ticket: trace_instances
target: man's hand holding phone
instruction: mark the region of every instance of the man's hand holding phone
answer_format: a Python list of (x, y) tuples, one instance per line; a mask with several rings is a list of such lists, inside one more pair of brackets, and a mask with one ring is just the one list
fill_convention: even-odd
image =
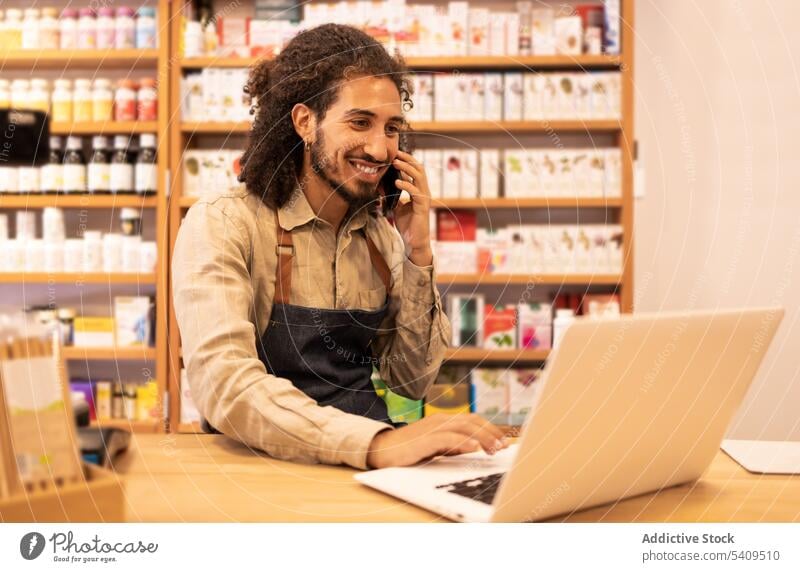
[(432, 253), (430, 241), (430, 230), (429, 213), (431, 206), (431, 197), (426, 175), (423, 165), (409, 153), (399, 150), (397, 156), (392, 165), (398, 172), (399, 176), (395, 182), (397, 189), (408, 192), (410, 200), (400, 197), (394, 210), (395, 224), (402, 237), (410, 260), (418, 266), (429, 266), (432, 262)]

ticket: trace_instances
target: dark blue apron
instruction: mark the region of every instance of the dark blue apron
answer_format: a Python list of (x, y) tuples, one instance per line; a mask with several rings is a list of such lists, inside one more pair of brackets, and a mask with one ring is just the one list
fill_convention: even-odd
[[(343, 411), (392, 424), (385, 402), (375, 391), (371, 378), (374, 361), (371, 346), (388, 309), (388, 296), (391, 290), (391, 273), (385, 261), (372, 241), (363, 230), (360, 234), (366, 240), (372, 264), (386, 288), (387, 296), (383, 306), (377, 310), (325, 309), (307, 307), (290, 304), (292, 258), (295, 253), (290, 231), (286, 231), (276, 224), (278, 230), (276, 280), (275, 294), (269, 323), (259, 341), (257, 349), (258, 356), (270, 374), (288, 379), (299, 389), (322, 406), (333, 406)], [(205, 432), (218, 432), (204, 419), (202, 425)]]

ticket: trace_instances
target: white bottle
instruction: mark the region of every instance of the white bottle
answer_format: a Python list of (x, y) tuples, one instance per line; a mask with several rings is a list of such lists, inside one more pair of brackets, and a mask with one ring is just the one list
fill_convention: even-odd
[(572, 309), (566, 308), (568, 309), (557, 309), (555, 318), (553, 321), (553, 348), (555, 349), (560, 342), (569, 325), (575, 321), (575, 315)]
[(28, 8), (24, 10), (24, 18), (22, 26), (22, 49), (37, 49), (40, 47), (39, 36), (39, 21), (40, 11), (36, 8)]
[(46, 79), (40, 78), (35, 78), (30, 80), (29, 108), (47, 113), (49, 110), (49, 101), (50, 97), (49, 88), (49, 83)]

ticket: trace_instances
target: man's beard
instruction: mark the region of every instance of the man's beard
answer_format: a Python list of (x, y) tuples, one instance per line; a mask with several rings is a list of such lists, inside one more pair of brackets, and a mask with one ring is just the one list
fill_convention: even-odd
[(351, 180), (349, 184), (354, 184), (358, 189), (354, 192), (344, 183), (331, 174), (328, 159), (323, 152), (324, 144), (324, 138), (320, 132), (317, 140), (310, 147), (310, 156), (312, 169), (320, 179), (327, 183), (335, 193), (341, 197), (349, 206), (347, 215), (351, 216), (363, 209), (376, 209), (379, 203), (378, 185), (373, 184), (355, 179)]

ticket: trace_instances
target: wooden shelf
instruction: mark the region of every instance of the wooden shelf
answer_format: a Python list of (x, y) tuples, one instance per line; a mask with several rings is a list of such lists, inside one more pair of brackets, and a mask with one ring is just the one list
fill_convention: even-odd
[(437, 283), (441, 285), (453, 284), (508, 285), (543, 284), (561, 285), (566, 284), (595, 285), (619, 285), (622, 276), (618, 274), (541, 274), (535, 275), (521, 274), (440, 274), (437, 277)]
[(158, 433), (162, 424), (159, 420), (150, 420), (144, 421), (138, 420), (116, 419), (111, 419), (102, 421), (94, 420), (89, 424), (93, 427), (113, 427), (137, 433)]
[[(621, 128), (620, 120), (597, 120), (593, 119), (579, 120), (543, 120), (534, 121), (521, 121), (499, 122), (475, 121), (423, 122), (412, 125), (416, 135), (436, 134), (473, 133), (540, 133), (563, 132), (618, 132)], [(215, 122), (203, 121), (201, 122), (181, 122), (181, 132), (189, 134), (214, 134), (247, 133), (251, 130), (251, 122)]]
[(220, 122), (202, 121), (198, 122), (181, 122), (181, 132), (191, 134), (195, 133), (200, 134), (216, 134), (239, 133), (246, 133), (250, 131), (252, 123), (248, 121), (240, 122)]
[[(550, 55), (546, 56), (494, 56), (406, 57), (407, 66), (416, 70), (459, 69), (568, 69), (572, 70), (593, 69), (614, 69), (620, 66), (620, 57), (616, 55), (581, 55), (575, 56)], [(182, 58), (180, 65), (183, 69), (222, 68), (242, 68), (251, 66), (264, 58), (252, 57), (227, 57), (208, 56), (204, 57)]]
[(412, 125), (415, 135), (436, 134), (479, 133), (541, 133), (564, 132), (615, 132), (621, 129), (620, 120), (597, 120), (593, 119), (579, 120), (572, 120), (545, 119), (533, 121), (508, 121), (496, 122), (480, 121), (420, 122)]
[(158, 60), (158, 49), (109, 49), (107, 50), (22, 50), (0, 51), (0, 69), (7, 70), (49, 69), (57, 70), (74, 69), (119, 69), (126, 70), (140, 68), (155, 68)]
[(153, 196), (143, 197), (135, 195), (94, 195), (90, 194), (70, 195), (22, 194), (18, 195), (0, 195), (0, 209), (9, 208), (19, 209), (52, 207), (67, 208), (94, 208), (98, 209), (109, 208), (121, 208), (125, 207), (136, 208), (154, 208), (158, 205), (157, 198)]
[(79, 286), (86, 283), (97, 284), (156, 284), (155, 274), (151, 273), (142, 274), (136, 273), (58, 273), (36, 272), (0, 272), (0, 283), (74, 283)]
[(98, 361), (137, 360), (146, 360), (151, 361), (156, 359), (156, 352), (155, 348), (149, 347), (91, 347), (66, 346), (61, 348), (61, 352), (65, 360), (70, 361)]
[(550, 198), (540, 197), (533, 197), (529, 198), (506, 198), (436, 199), (432, 200), (434, 208), (493, 209), (541, 208), (617, 208), (622, 206), (622, 198), (584, 197), (554, 197)]
[(57, 135), (90, 135), (113, 134), (128, 134), (157, 133), (158, 129), (158, 125), (156, 121), (91, 121), (87, 122), (50, 122), (50, 129), (51, 133)]
[[(623, 204), (621, 198), (586, 197), (557, 197), (549, 198), (537, 197), (535, 198), (511, 198), (439, 199), (435, 198), (432, 200), (434, 208), (466, 209), (485, 209), (548, 208), (619, 208)], [(180, 197), (179, 202), (181, 208), (189, 208), (197, 202), (198, 197)]]
[(472, 363), (482, 363), (489, 362), (496, 363), (529, 362), (541, 362), (545, 361), (551, 350), (511, 349), (505, 350), (461, 347), (459, 348), (447, 348), (445, 356), (445, 361), (451, 362)]

